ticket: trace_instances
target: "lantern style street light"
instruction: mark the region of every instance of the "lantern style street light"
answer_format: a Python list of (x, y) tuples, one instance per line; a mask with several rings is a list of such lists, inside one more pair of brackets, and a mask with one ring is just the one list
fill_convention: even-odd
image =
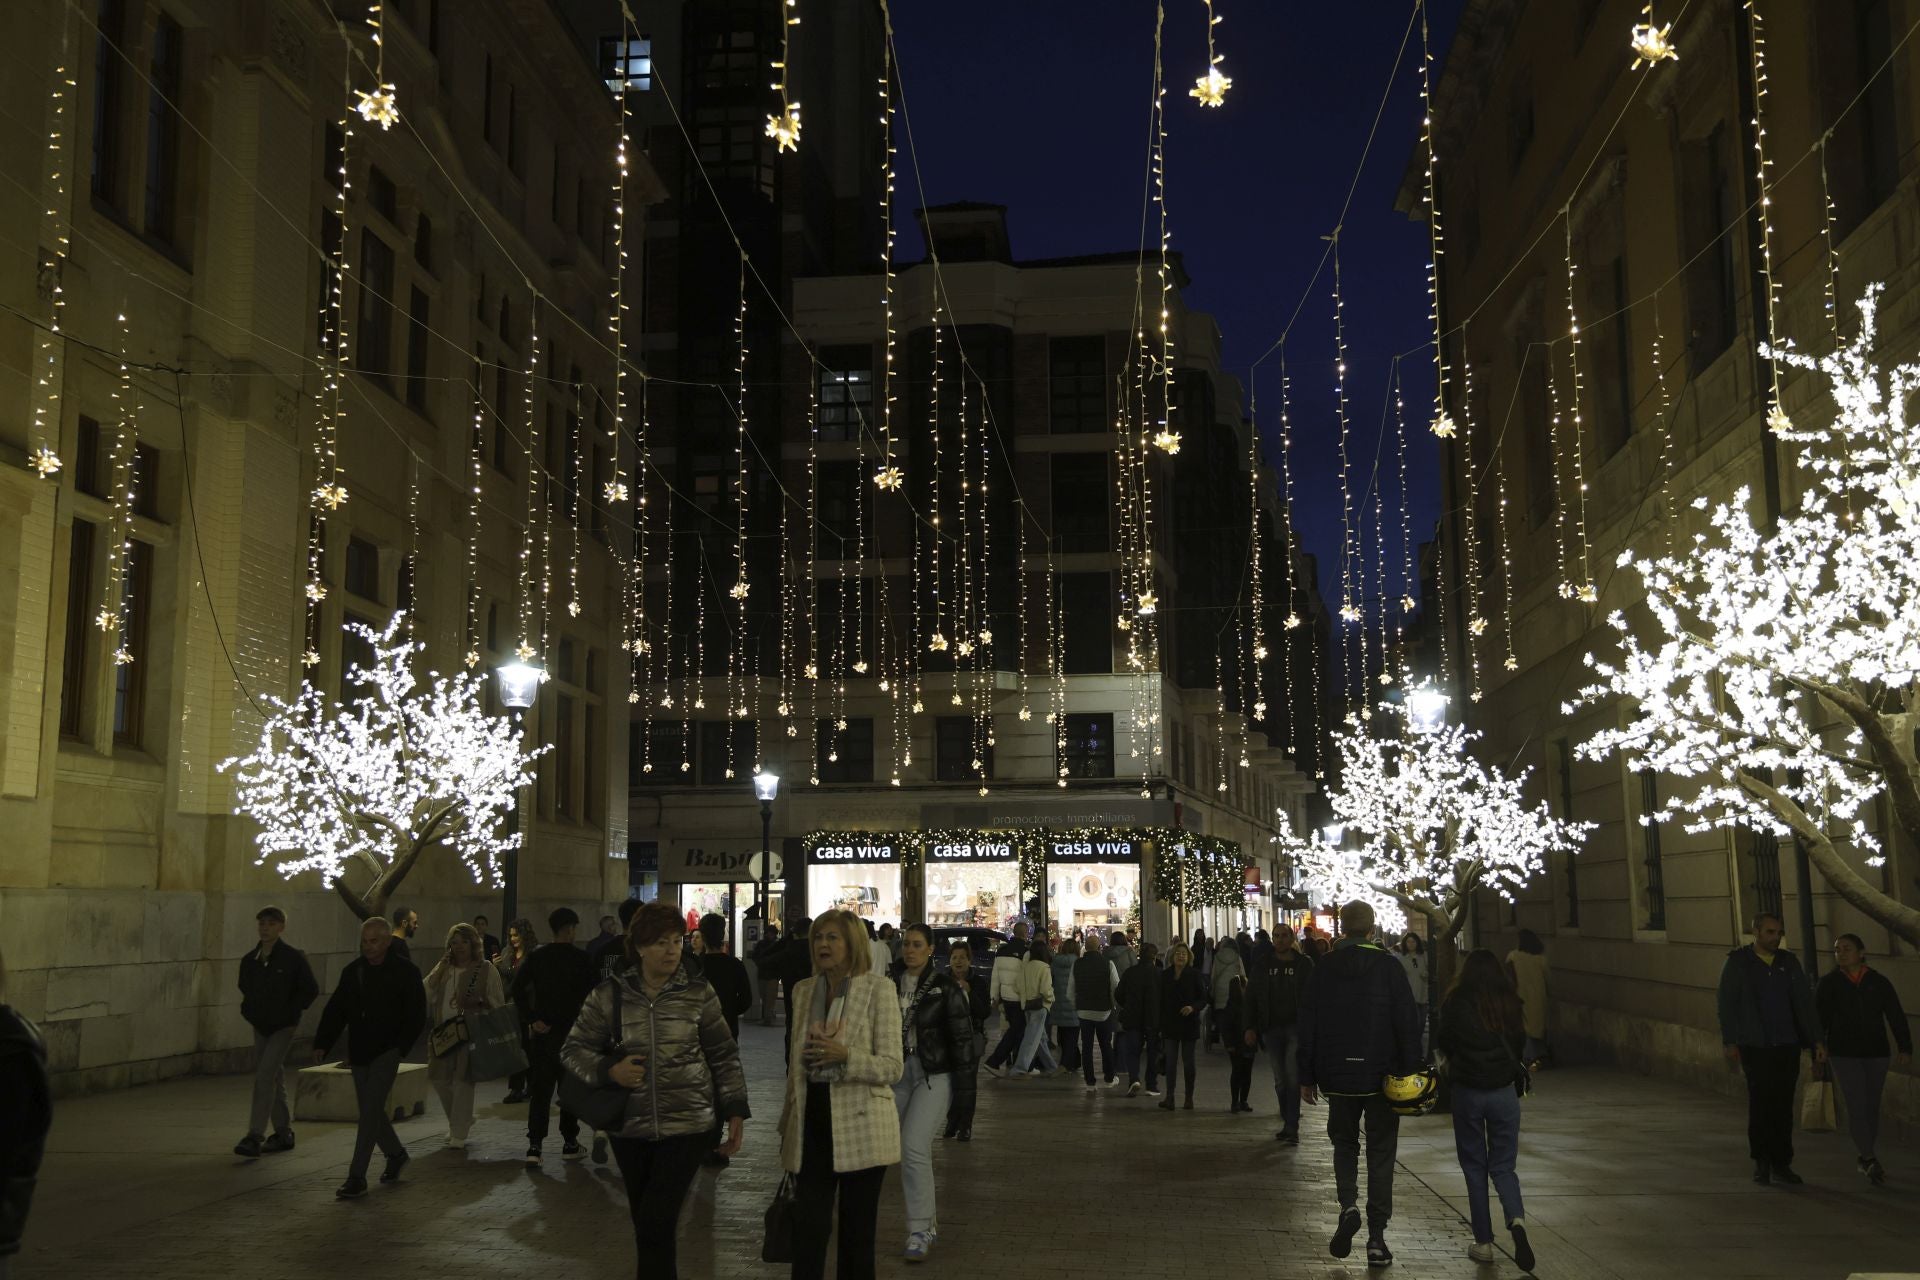
[(1411, 690), (1406, 697), (1406, 706), (1410, 725), (1416, 733), (1432, 733), (1443, 727), (1450, 698), (1432, 683), (1425, 683)]
[(763, 826), (762, 852), (760, 870), (759, 901), (762, 938), (769, 923), (770, 899), (770, 831), (773, 801), (777, 798), (780, 779), (775, 773), (763, 771), (753, 777), (754, 792), (759, 800)]
[[(524, 714), (536, 701), (539, 687), (547, 678), (546, 670), (517, 659), (495, 668), (494, 674), (501, 703), (513, 712), (516, 726), (524, 726)], [(515, 821), (520, 840), (505, 852), (503, 876), (503, 918), (508, 925), (517, 918), (517, 865), (519, 853), (527, 838), (527, 787), (522, 786), (516, 798)]]

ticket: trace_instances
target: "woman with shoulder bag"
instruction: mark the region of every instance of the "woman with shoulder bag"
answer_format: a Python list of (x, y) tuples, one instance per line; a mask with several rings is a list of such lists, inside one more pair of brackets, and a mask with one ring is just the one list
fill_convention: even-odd
[(1026, 1026), (1019, 1051), (1014, 1060), (1012, 1078), (1016, 1079), (1028, 1075), (1045, 1075), (1060, 1069), (1047, 1042), (1047, 1014), (1055, 1002), (1052, 963), (1053, 953), (1044, 940), (1036, 939), (1019, 968), (1019, 991), (1022, 1007), (1027, 1014)]
[(977, 1096), (976, 1082), (978, 1067), (985, 1051), (985, 1024), (991, 1013), (991, 1003), (986, 983), (975, 979), (971, 971), (972, 951), (965, 943), (955, 942), (950, 949), (947, 975), (967, 999), (973, 1030), (974, 1056), (965, 1071), (969, 1083), (961, 1087), (957, 1072), (944, 1133), (945, 1138), (970, 1141)]
[[(684, 920), (675, 907), (658, 902), (643, 905), (632, 917), (623, 948), (630, 964), (591, 991), (560, 1052), (564, 1068), (587, 1084), (630, 1091), (621, 1114), (608, 1126), (613, 1153), (625, 1184), (638, 1255), (637, 1274), (650, 1280), (676, 1280), (677, 1226), (683, 1200), (703, 1160), (711, 1151), (729, 1157), (739, 1151), (750, 1110), (738, 1051), (715, 988), (689, 972), (683, 961)], [(712, 1137), (721, 1120), (726, 1122), (726, 1138), (716, 1148)]]
[(1192, 953), (1185, 944), (1175, 942), (1169, 952), (1169, 967), (1163, 975), (1160, 990), (1159, 1035), (1162, 1043), (1165, 1098), (1158, 1105), (1160, 1109), (1174, 1110), (1174, 1093), (1182, 1060), (1187, 1071), (1183, 1109), (1192, 1110), (1196, 1069), (1196, 1047), (1201, 1031), (1201, 1010), (1207, 1006), (1208, 994), (1206, 982), (1198, 970), (1192, 966)]
[(469, 1041), (462, 1031), (464, 1016), (506, 1004), (499, 972), (483, 958), (483, 941), (472, 924), (458, 923), (447, 932), (445, 953), (424, 980), (427, 997), (430, 1059), (429, 1076), (448, 1120), (447, 1147), (463, 1150), (473, 1122), (474, 1081), (471, 1074)]
[(1521, 1122), (1520, 1092), (1523, 1073), (1524, 1011), (1502, 965), (1490, 950), (1475, 950), (1466, 957), (1442, 1003), (1438, 1045), (1445, 1055), (1452, 1086), (1452, 1107), (1457, 1157), (1466, 1180), (1473, 1237), (1468, 1256), (1479, 1263), (1495, 1260), (1487, 1183), (1490, 1179), (1499, 1197), (1513, 1242), (1513, 1257), (1523, 1271), (1532, 1272), (1535, 1258), (1526, 1233), (1520, 1184), (1515, 1171)]
[(913, 924), (902, 931), (900, 970), (897, 980), (903, 1035), (904, 1070), (893, 1091), (901, 1130), (903, 1184), (908, 1234), (903, 1256), (909, 1262), (925, 1261), (938, 1233), (932, 1153), (933, 1132), (948, 1115), (953, 1097), (976, 1088), (973, 1066), (977, 1059), (969, 999), (948, 974), (937, 971), (932, 964), (933, 933), (925, 924)]
[(827, 1243), (834, 1230), (834, 1201), (839, 1201), (836, 1277), (840, 1280), (873, 1280), (878, 1207), (886, 1167), (901, 1161), (900, 1125), (892, 1089), (903, 1070), (902, 1026), (894, 987), (871, 969), (873, 956), (860, 919), (838, 908), (814, 919), (809, 939), (814, 974), (794, 987), (787, 1085), (780, 1127), (782, 1166), (794, 1179), (791, 1276), (796, 1280), (825, 1280)]

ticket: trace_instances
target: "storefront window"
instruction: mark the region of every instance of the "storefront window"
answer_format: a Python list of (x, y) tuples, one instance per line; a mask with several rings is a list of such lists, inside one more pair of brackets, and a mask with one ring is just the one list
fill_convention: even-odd
[(898, 847), (885, 841), (866, 842), (852, 836), (843, 841), (815, 846), (807, 854), (807, 910), (812, 917), (834, 908), (849, 910), (876, 928), (885, 922), (898, 926), (903, 923), (902, 874)]
[(1141, 903), (1141, 849), (1138, 841), (1128, 838), (1103, 839), (1056, 839), (1049, 841), (1047, 852), (1047, 911), (1054, 929), (1062, 934), (1093, 928), (1103, 932), (1126, 928)]
[(925, 895), (926, 923), (934, 927), (978, 927), (1010, 932), (1013, 922), (1020, 914), (1017, 850), (1010, 840), (989, 838), (969, 841), (930, 844), (925, 851)]

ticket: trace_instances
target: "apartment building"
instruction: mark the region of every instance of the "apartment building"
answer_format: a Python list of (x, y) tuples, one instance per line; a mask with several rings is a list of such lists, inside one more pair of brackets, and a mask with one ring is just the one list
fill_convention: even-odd
[[(678, 711), (649, 710), (629, 747), (636, 883), (691, 910), (733, 911), (745, 930), (763, 834), (779, 856), (772, 915), (799, 915), (841, 902), (875, 921), (996, 927), (1037, 907), (1059, 928), (1138, 926), (1162, 942), (1173, 931), (1271, 923), (1276, 906), (1269, 840), (1280, 810), (1298, 816), (1313, 784), (1285, 749), (1289, 706), (1287, 658), (1305, 673), (1326, 623), (1297, 548), (1289, 548), (1269, 474), (1250, 486), (1248, 430), (1236, 383), (1221, 372), (1212, 318), (1184, 310), (1174, 262), (1178, 455), (1153, 451), (1147, 585), (1129, 579), (1117, 414), (1137, 324), (1136, 254), (1039, 261), (1015, 258), (1005, 207), (965, 203), (917, 212), (937, 259), (895, 264), (895, 377), (889, 385), (880, 267), (794, 279), (777, 417), (780, 490), (812, 499), (789, 564), (814, 578), (800, 589), (817, 680), (797, 682), (783, 715), (769, 693), (747, 720), (724, 714), (720, 671), (675, 691)], [(1262, 519), (1271, 650), (1262, 673), (1270, 714), (1247, 725), (1229, 624), (1248, 577), (1248, 522)], [(1152, 893), (1155, 870), (1204, 848), (1240, 850), (1254, 858), (1235, 906), (1175, 912)], [(990, 664), (961, 660), (952, 595), (963, 584), (993, 638)], [(1133, 605), (1154, 594), (1161, 646), (1156, 671), (1129, 666)], [(907, 637), (919, 644), (917, 710), (903, 715), (884, 680)], [(744, 763), (750, 759), (784, 780), (764, 831)], [(876, 490), (888, 396), (901, 492)], [(1319, 623), (1283, 643), (1281, 621), (1292, 607)], [(970, 498), (973, 516), (956, 536), (958, 513)]]

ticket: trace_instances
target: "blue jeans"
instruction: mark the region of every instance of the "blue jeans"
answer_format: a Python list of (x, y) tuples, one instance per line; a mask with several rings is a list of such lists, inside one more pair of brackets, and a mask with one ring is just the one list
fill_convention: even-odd
[(1301, 1105), (1298, 1056), (1299, 1037), (1297, 1025), (1268, 1029), (1263, 1036), (1264, 1047), (1270, 1056), (1274, 1082), (1284, 1132), (1297, 1133), (1300, 1121)]
[(1474, 1241), (1482, 1244), (1493, 1240), (1487, 1185), (1490, 1178), (1501, 1202), (1507, 1224), (1524, 1217), (1521, 1189), (1515, 1169), (1520, 1131), (1521, 1104), (1511, 1085), (1487, 1090), (1454, 1085), (1452, 1107), (1458, 1161), (1465, 1176)]
[(1058, 1064), (1047, 1042), (1044, 1013), (1035, 1010), (1027, 1019), (1019, 1050), (1013, 1063), (1015, 1073), (1025, 1073), (1038, 1062), (1044, 1070), (1053, 1071)]

